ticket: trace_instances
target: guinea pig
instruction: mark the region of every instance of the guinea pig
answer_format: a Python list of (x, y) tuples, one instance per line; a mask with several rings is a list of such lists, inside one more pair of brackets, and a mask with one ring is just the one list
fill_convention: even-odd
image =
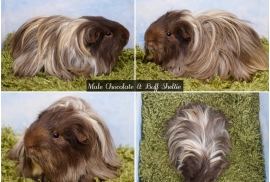
[(180, 11), (170, 11), (165, 14), (152, 23), (145, 32), (145, 51), (146, 59), (155, 63), (177, 76), (184, 76), (191, 77), (202, 80), (213, 79), (217, 74), (222, 79), (232, 78), (236, 80), (240, 80), (251, 81), (253, 74), (260, 70), (267, 70), (269, 66), (268, 55), (263, 48), (260, 38), (253, 28), (248, 25), (245, 21), (239, 19), (234, 15), (228, 12), (219, 10), (214, 10), (206, 12), (194, 14), (187, 10)]
[(31, 178), (36, 181), (49, 182), (85, 182), (94, 181), (94, 176), (102, 180), (106, 180), (117, 177), (117, 170), (121, 165), (117, 158), (117, 155), (112, 138), (108, 129), (105, 124), (91, 107), (82, 99), (71, 97), (65, 97), (54, 103), (39, 115), (35, 122), (32, 123), (18, 142), (7, 154), (8, 158), (17, 162), (17, 167), (18, 175), (27, 178)]
[(100, 16), (85, 16), (75, 19), (62, 16), (51, 16), (47, 17), (37, 17), (29, 20), (25, 23), (12, 35), (10, 52), (14, 60), (13, 65), (14, 75), (20, 77), (31, 77), (35, 75), (41, 70), (43, 70), (50, 75), (56, 76), (64, 80), (71, 79), (75, 76), (81, 76), (89, 77), (91, 74), (95, 76), (101, 74), (111, 72), (117, 61), (119, 55), (129, 40), (129, 31), (122, 25), (117, 22), (109, 20)]
[(174, 164), (179, 172), (182, 174), (187, 182), (211, 182), (217, 179), (220, 174), (228, 167), (228, 162), (226, 158), (231, 149), (230, 137), (227, 130), (228, 124), (228, 120), (226, 116), (212, 107), (199, 102), (192, 102), (194, 103), (189, 103), (179, 108), (174, 117), (168, 120), (165, 129), (165, 140), (167, 141), (169, 150), (170, 162)]

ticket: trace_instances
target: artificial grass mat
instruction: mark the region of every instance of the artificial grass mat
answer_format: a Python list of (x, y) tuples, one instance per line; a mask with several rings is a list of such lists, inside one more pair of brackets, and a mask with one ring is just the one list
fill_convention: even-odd
[[(1, 177), (2, 181), (7, 182), (33, 182), (33, 180), (29, 179), (24, 179), (21, 177), (17, 177), (16, 172), (15, 165), (14, 161), (10, 161), (10, 160), (5, 158), (6, 153), (14, 146), (17, 141), (16, 136), (14, 132), (11, 127), (3, 127), (1, 131), (2, 131), (1, 142), (1, 155), (2, 159), (1, 166)], [(117, 179), (108, 180), (108, 182), (133, 182), (134, 180), (134, 148), (128, 147), (119, 146), (117, 149), (118, 157), (122, 164), (122, 167), (118, 169), (120, 175)], [(100, 180), (99, 179), (95, 179), (96, 182), (100, 182)]]
[(140, 144), (140, 154), (139, 175), (142, 182), (154, 182), (152, 181), (169, 182), (184, 181), (184, 178), (179, 174), (174, 166), (169, 163), (169, 157), (167, 144), (164, 140), (164, 133), (163, 129), (167, 120), (174, 116), (177, 109), (185, 103), (195, 101), (200, 101), (212, 106), (216, 109), (222, 111), (229, 119), (230, 126), (228, 130), (231, 138), (232, 149), (230, 154), (227, 156), (230, 165), (228, 169), (224, 171), (217, 181), (220, 182), (261, 182), (265, 180), (264, 159), (262, 152), (261, 135), (259, 131), (259, 120), (258, 116), (259, 108), (259, 98), (258, 93), (165, 93), (143, 93), (142, 98), (143, 102), (142, 107), (142, 138)]
[[(10, 33), (4, 43), (4, 47), (1, 53), (2, 62), (1, 65), (2, 69), (1, 74), (1, 85), (2, 91), (86, 91), (86, 80), (135, 80), (133, 79), (142, 80), (184, 80), (184, 91), (269, 91), (269, 71), (260, 71), (255, 74), (251, 82), (228, 80), (222, 80), (218, 75), (212, 80), (207, 80), (204, 82), (193, 78), (181, 77), (176, 77), (170, 72), (166, 71), (156, 64), (144, 61), (144, 52), (138, 45), (136, 48), (136, 78), (134, 78), (134, 49), (124, 49), (120, 56), (118, 61), (112, 72), (109, 74), (105, 74), (95, 77), (91, 75), (87, 78), (83, 77), (77, 77), (72, 80), (64, 81), (54, 76), (50, 76), (41, 71), (35, 77), (21, 79), (14, 76), (12, 68), (13, 59), (10, 54), (9, 50), (11, 33)], [(268, 41), (265, 37), (262, 41), (265, 48), (268, 53)]]
[[(213, 80), (209, 80), (209, 79), (204, 82), (190, 77), (176, 77), (171, 73), (165, 70), (159, 66), (154, 63), (145, 61), (145, 54), (143, 50), (138, 45), (136, 48), (136, 79), (139, 80), (183, 80), (184, 84), (184, 91), (269, 91), (269, 85), (268, 83), (269, 79), (269, 71), (258, 71), (252, 78), (252, 82), (240, 81), (234, 81), (233, 79), (223, 80), (217, 75)], [(264, 48), (268, 51), (268, 42), (266, 38), (263, 39)]]
[(134, 49), (124, 49), (120, 55), (116, 64), (111, 73), (107, 74), (103, 74), (95, 77), (91, 75), (87, 78), (81, 76), (73, 79), (73, 80), (64, 81), (60, 79), (55, 76), (50, 76), (43, 72), (39, 72), (36, 76), (29, 78), (18, 78), (13, 75), (13, 71), (12, 67), (13, 59), (9, 52), (11, 34), (10, 33), (4, 43), (4, 48), (2, 49), (1, 56), (2, 60), (1, 64), (2, 68), (1, 76), (2, 80), (1, 81), (1, 85), (2, 91), (86, 91), (86, 80), (134, 80)]

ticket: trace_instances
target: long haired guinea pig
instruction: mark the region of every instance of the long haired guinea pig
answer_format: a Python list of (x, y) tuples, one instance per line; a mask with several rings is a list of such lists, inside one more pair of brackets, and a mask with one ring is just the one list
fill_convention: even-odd
[(49, 182), (85, 182), (94, 181), (94, 177), (105, 180), (117, 177), (117, 170), (121, 165), (117, 158), (116, 150), (109, 131), (105, 124), (87, 103), (81, 99), (70, 97), (64, 97), (53, 104), (39, 115), (36, 121), (29, 126), (24, 135), (12, 149), (8, 152), (7, 157), (17, 161), (17, 168), (19, 176), (26, 178), (31, 178), (36, 181)]
[(146, 59), (154, 62), (177, 76), (188, 76), (202, 80), (211, 79), (218, 74), (223, 79), (227, 79), (231, 77), (237, 80), (251, 81), (251, 76), (260, 70), (267, 70), (269, 66), (267, 53), (263, 49), (259, 36), (245, 21), (239, 19), (231, 13), (219, 10), (215, 10), (202, 13), (194, 14), (187, 10), (181, 11), (170, 11), (163, 15), (150, 25), (145, 34), (145, 49)]
[(42, 68), (47, 73), (58, 77), (65, 80), (81, 75), (87, 77), (91, 74), (95, 76), (101, 74), (111, 72), (116, 63), (119, 55), (129, 40), (129, 32), (125, 27), (118, 23), (107, 19), (103, 17), (85, 16), (75, 19), (62, 16), (51, 16), (47, 17), (37, 17), (29, 20), (20, 27), (13, 35), (11, 39), (11, 54), (14, 59), (13, 65), (14, 75), (20, 77), (31, 77), (37, 74)]
[(168, 143), (170, 160), (176, 167), (179, 172), (183, 174), (184, 178), (189, 182), (210, 182), (215, 180), (228, 166), (228, 162), (225, 156), (229, 154), (231, 148), (230, 137), (226, 129), (228, 124), (226, 116), (212, 107), (199, 102), (194, 103), (190, 103), (178, 109), (174, 117), (169, 120), (165, 128), (165, 138)]

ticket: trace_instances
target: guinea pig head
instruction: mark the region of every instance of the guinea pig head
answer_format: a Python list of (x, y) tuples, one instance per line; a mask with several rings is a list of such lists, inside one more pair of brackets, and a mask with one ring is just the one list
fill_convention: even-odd
[(114, 65), (116, 60), (126, 44), (128, 43), (129, 37), (129, 32), (124, 26), (119, 23), (105, 18), (100, 16), (85, 16), (81, 18), (88, 20), (80, 26), (78, 31), (79, 35), (82, 31), (84, 34), (84, 40), (83, 44), (86, 50), (93, 56), (97, 58), (97, 60), (103, 60), (107, 67), (108, 65), (111, 69)]
[(227, 168), (227, 163), (225, 163), (221, 161), (215, 161), (210, 162), (208, 161), (212, 161), (206, 158), (202, 158), (199, 156), (195, 157), (195, 153), (194, 156), (191, 155), (187, 157), (183, 161), (183, 165), (179, 169), (183, 175), (187, 182), (212, 182), (218, 179), (218, 177), (221, 173), (222, 169)]
[(90, 157), (91, 153), (96, 152), (95, 150), (99, 150), (99, 143), (97, 134), (91, 125), (90, 125), (72, 108), (56, 108), (53, 110), (47, 110), (41, 113), (38, 118), (27, 130), (24, 137), (24, 145), (27, 156), (32, 159), (32, 161), (39, 165), (42, 170), (48, 178), (53, 181), (57, 181), (58, 176), (67, 172), (71, 169), (76, 170), (76, 168), (80, 168)]
[(187, 54), (189, 45), (192, 41), (192, 39), (194, 32), (191, 24), (184, 18), (186, 15), (186, 11), (170, 11), (165, 14), (152, 23), (146, 31), (144, 39), (145, 39), (145, 52), (147, 60), (155, 62), (156, 64), (163, 65), (167, 64), (171, 61), (176, 60)]

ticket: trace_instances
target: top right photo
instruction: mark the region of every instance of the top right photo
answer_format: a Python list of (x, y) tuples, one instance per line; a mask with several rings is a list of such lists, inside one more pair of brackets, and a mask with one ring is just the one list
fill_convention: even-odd
[(223, 0), (219, 1), (186, 0), (178, 1), (148, 1), (136, 0), (136, 80), (183, 80), (184, 84), (184, 91), (269, 91), (269, 20), (268, 16), (269, 12), (269, 2), (266, 0), (253, 1), (233, 0), (227, 1)]

